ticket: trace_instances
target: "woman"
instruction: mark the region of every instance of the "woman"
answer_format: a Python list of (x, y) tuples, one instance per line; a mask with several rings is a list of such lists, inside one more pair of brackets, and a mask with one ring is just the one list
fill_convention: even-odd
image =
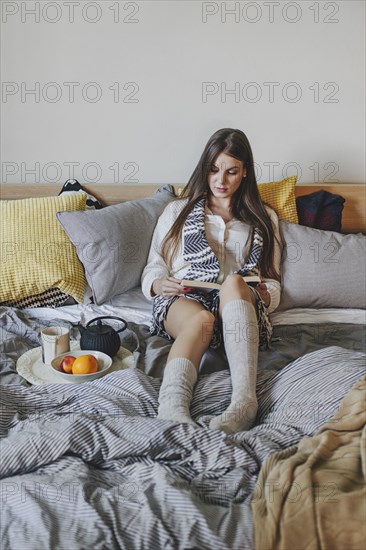
[[(271, 326), (267, 315), (278, 306), (280, 294), (280, 241), (277, 216), (271, 209), (263, 205), (257, 189), (252, 151), (248, 139), (241, 130), (220, 129), (210, 138), (194, 171), (180, 198), (169, 204), (159, 219), (153, 237), (148, 261), (142, 276), (142, 289), (146, 297), (154, 300), (152, 333), (167, 337), (173, 342), (169, 355), (159, 396), (158, 417), (196, 425), (190, 417), (189, 408), (201, 358), (209, 346), (217, 347), (223, 342), (229, 364), (233, 390), (230, 406), (219, 416), (211, 420), (209, 427), (231, 433), (249, 429), (253, 424), (257, 410), (256, 387), (258, 347), (266, 347), (271, 336)], [(222, 283), (220, 290), (204, 291), (182, 286), (183, 279)], [(241, 275), (258, 274), (262, 281), (254, 288), (247, 285)]]

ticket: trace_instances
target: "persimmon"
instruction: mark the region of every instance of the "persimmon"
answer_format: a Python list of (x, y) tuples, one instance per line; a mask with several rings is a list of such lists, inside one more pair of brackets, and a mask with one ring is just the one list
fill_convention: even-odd
[(76, 375), (79, 374), (91, 374), (97, 372), (98, 368), (98, 364), (97, 360), (94, 356), (90, 354), (85, 354), (87, 355), (82, 355), (76, 358), (72, 366), (72, 374)]

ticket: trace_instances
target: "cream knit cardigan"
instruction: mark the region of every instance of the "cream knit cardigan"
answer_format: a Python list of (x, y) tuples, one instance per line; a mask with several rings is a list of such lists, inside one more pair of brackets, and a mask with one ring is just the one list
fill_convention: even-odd
[[(155, 279), (172, 276), (182, 280), (189, 269), (190, 264), (184, 260), (182, 242), (179, 246), (170, 272), (160, 253), (161, 243), (186, 203), (188, 199), (182, 199), (168, 204), (159, 218), (153, 234), (150, 250), (147, 263), (143, 271), (141, 279), (142, 292), (147, 299), (154, 300), (151, 291), (152, 285)], [(270, 314), (279, 306), (281, 288), (278, 281), (271, 279), (262, 279), (266, 284), (271, 298), (268, 310)], [(277, 238), (279, 238), (279, 232), (278, 217), (272, 209), (266, 207), (274, 225)], [(275, 267), (280, 270), (281, 255), (279, 246), (276, 243), (274, 258)], [(239, 270), (240, 265), (236, 266)]]

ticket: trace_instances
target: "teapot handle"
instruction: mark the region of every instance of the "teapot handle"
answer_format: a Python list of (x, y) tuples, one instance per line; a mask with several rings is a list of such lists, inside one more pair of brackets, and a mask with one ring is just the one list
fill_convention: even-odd
[(95, 322), (96, 321), (104, 319), (113, 319), (121, 322), (125, 325), (120, 329), (115, 331), (118, 333), (124, 331), (127, 327), (127, 322), (123, 319), (119, 317), (113, 316), (102, 316), (93, 319), (87, 323), (86, 327), (88, 327), (90, 324)]

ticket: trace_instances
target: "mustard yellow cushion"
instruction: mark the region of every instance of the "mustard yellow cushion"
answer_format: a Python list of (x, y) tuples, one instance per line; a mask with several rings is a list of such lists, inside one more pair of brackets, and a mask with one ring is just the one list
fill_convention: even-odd
[(258, 184), (259, 192), (262, 200), (272, 208), (277, 214), (280, 220), (284, 220), (289, 222), (298, 224), (298, 216), (296, 206), (295, 186), (297, 181), (297, 176), (291, 176), (280, 181)]
[(0, 201), (0, 233), (1, 237), (0, 270), (0, 302), (22, 298), (43, 292), (50, 288), (57, 288), (74, 297), (77, 302), (83, 303), (86, 282), (82, 265), (79, 260), (74, 246), (65, 232), (57, 221), (56, 212), (63, 211), (78, 211), (85, 210), (86, 202), (86, 194), (79, 193), (62, 195), (55, 197), (48, 197)]

